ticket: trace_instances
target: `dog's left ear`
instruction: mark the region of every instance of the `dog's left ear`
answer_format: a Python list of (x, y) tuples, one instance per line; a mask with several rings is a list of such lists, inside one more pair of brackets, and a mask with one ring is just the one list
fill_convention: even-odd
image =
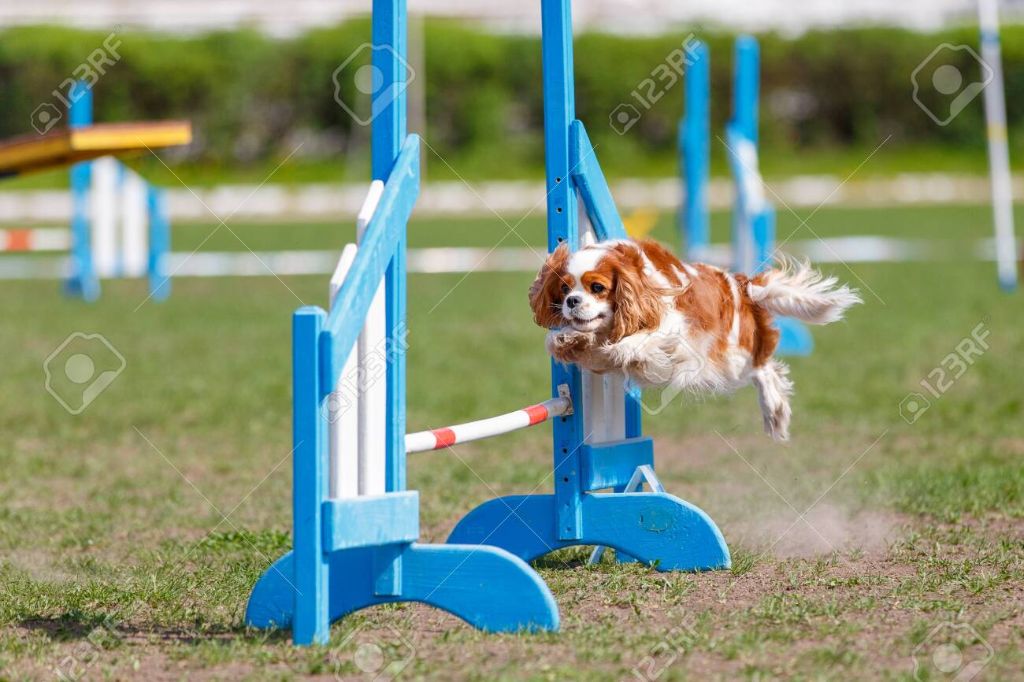
[(639, 332), (654, 330), (660, 326), (663, 306), (660, 296), (645, 273), (645, 263), (641, 250), (631, 243), (615, 248), (614, 255), (618, 260), (613, 298), (615, 308), (612, 331), (612, 340), (616, 341)]

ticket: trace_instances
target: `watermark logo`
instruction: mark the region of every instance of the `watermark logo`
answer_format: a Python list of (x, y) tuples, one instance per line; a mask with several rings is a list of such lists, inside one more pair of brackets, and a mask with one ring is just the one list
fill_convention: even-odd
[[(627, 359), (622, 368), (628, 390), (639, 396), (642, 409), (649, 415), (656, 415), (663, 411), (684, 391), (698, 384), (706, 366), (705, 354), (698, 352), (677, 332), (664, 332), (658, 331), (642, 339), (630, 351), (631, 359)], [(646, 392), (640, 389), (648, 386)]]
[(617, 134), (623, 135), (631, 129), (640, 119), (642, 115), (640, 111), (633, 105), (628, 103), (620, 103), (612, 112), (609, 116), (609, 124)]
[(41, 135), (47, 132), (63, 118), (62, 114), (59, 108), (51, 103), (47, 102), (38, 106), (31, 114), (31, 123), (36, 132)]
[[(123, 645), (124, 637), (117, 627), (124, 620), (105, 615), (98, 625), (89, 632), (84, 639), (77, 642), (52, 668), (55, 677), (62, 682), (81, 682), (96, 676), (89, 673), (105, 651), (113, 650)], [(130, 614), (138, 610), (141, 604), (136, 600), (128, 606), (126, 611)]]
[(953, 680), (957, 682), (967, 682), (976, 678), (985, 666), (989, 664), (994, 656), (994, 648), (968, 623), (943, 623), (934, 628), (913, 651), (914, 678), (922, 682), (930, 680)]
[(411, 642), (395, 628), (387, 627), (382, 631), (371, 631), (361, 625), (346, 635), (338, 647), (338, 651), (344, 659), (351, 661), (358, 670), (365, 674), (367, 678), (376, 681), (384, 681), (395, 680), (408, 667), (415, 657), (415, 649)]
[[(994, 76), (993, 70), (971, 46), (943, 43), (936, 48), (912, 71), (913, 101), (939, 126), (946, 126), (970, 104), (992, 80)], [(980, 70), (978, 77), (966, 72), (957, 64), (968, 61), (972, 67), (976, 64)]]
[(991, 332), (983, 322), (975, 326), (971, 333), (956, 344), (954, 351), (949, 353), (919, 383), (924, 392), (911, 392), (899, 402), (899, 414), (909, 425), (914, 423), (932, 406), (928, 396), (936, 400), (940, 398), (989, 350), (990, 346), (987, 340)]
[[(122, 58), (119, 52), (122, 42), (118, 37), (119, 28), (105, 37), (100, 46), (92, 51), (85, 60), (73, 69), (70, 77), (66, 78), (51, 94), (65, 109), (69, 109), (73, 103), (77, 101), (105, 75), (109, 68), (117, 64)], [(54, 127), (63, 117), (61, 109), (52, 102), (44, 102), (35, 108), (30, 117), (30, 123), (39, 135), (44, 134)], [(75, 87), (81, 82), (85, 87)]]
[(609, 116), (609, 125), (618, 135), (624, 135), (638, 123), (644, 112), (648, 111), (670, 91), (682, 79), (686, 67), (693, 64), (698, 43), (695, 35), (691, 33), (685, 38), (680, 46), (672, 50), (630, 93), (629, 100), (621, 103), (614, 108)]
[[(363, 43), (333, 72), (332, 79), (334, 86), (334, 100), (360, 125), (365, 126), (370, 124), (377, 115), (383, 111), (403, 93), (415, 78), (415, 72), (402, 56), (389, 46), (385, 45), (381, 46)], [(373, 57), (379, 54), (398, 63), (398, 70), (393, 83), (386, 83), (386, 73), (373, 63)], [(368, 96), (370, 104), (369, 112), (361, 111), (359, 101)]]
[(918, 420), (931, 406), (930, 402), (920, 393), (916, 392), (912, 392), (905, 397), (900, 403), (899, 408), (900, 415), (908, 424), (912, 424)]
[(653, 682), (661, 678), (664, 673), (691, 647), (696, 639), (696, 634), (692, 626), (688, 622), (679, 626), (671, 628), (663, 639), (649, 648), (645, 655), (631, 671), (632, 678), (641, 682)]
[(349, 365), (343, 370), (336, 387), (321, 404), (321, 416), (330, 424), (336, 423), (347, 413), (357, 405), (361, 395), (378, 382), (385, 380), (388, 366), (400, 354), (404, 354), (408, 349), (408, 329), (403, 322), (395, 331), (393, 337), (384, 339), (368, 350), (362, 362)]
[(46, 359), (43, 364), (46, 390), (72, 415), (80, 414), (113, 383), (126, 367), (125, 357), (101, 334), (87, 334), (76, 332), (67, 337)]

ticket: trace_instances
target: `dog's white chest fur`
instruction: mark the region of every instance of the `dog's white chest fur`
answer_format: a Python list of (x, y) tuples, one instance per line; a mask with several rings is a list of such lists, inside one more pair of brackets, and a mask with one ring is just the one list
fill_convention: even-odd
[(697, 392), (720, 392), (734, 390), (748, 383), (752, 366), (750, 353), (738, 346), (738, 333), (731, 334), (723, 362), (716, 363), (709, 361), (715, 340), (714, 335), (702, 333), (678, 310), (668, 308), (662, 318), (659, 328), (653, 332), (641, 332), (612, 343), (595, 346), (594, 352), (601, 357), (601, 365), (620, 368), (631, 382), (643, 387), (666, 387)]

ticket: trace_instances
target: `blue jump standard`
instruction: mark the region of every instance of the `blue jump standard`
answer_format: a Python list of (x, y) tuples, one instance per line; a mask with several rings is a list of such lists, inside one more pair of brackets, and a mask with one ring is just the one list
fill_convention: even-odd
[(246, 623), (255, 627), (290, 627), (296, 645), (323, 644), (329, 640), (331, 622), (364, 607), (402, 601), (417, 601), (441, 608), (486, 631), (503, 632), (558, 630), (558, 608), (548, 587), (525, 561), (497, 547), (419, 544), (419, 493), (406, 490), (405, 413), (405, 360), (403, 347), (394, 348), (387, 365), (385, 478), (387, 493), (346, 499), (329, 498), (329, 431), (322, 408), (337, 384), (346, 358), (353, 350), (381, 280), (385, 286), (385, 338), (396, 338), (406, 322), (405, 229), (419, 191), (419, 138), (406, 134), (405, 63), (407, 14), (405, 0), (374, 0), (372, 26), (374, 44), (373, 65), (381, 76), (381, 95), (375, 98), (371, 133), (373, 178), (385, 181), (384, 192), (365, 232), (356, 257), (329, 313), (317, 307), (303, 307), (293, 314), (293, 549), (271, 565), (253, 588), (246, 611)]
[[(706, 570), (730, 567), (730, 554), (720, 530), (702, 510), (670, 494), (650, 492), (621, 493), (638, 466), (654, 464), (652, 440), (642, 436), (639, 396), (631, 391), (625, 395), (626, 439), (615, 443), (589, 444), (584, 429), (581, 372), (578, 367), (551, 362), (553, 396), (561, 385), (569, 386), (575, 412), (553, 420), (553, 494), (502, 497), (487, 502), (471, 511), (454, 529), (447, 542), (496, 545), (527, 561), (558, 549), (579, 544), (616, 547), (619, 560), (637, 559), (662, 570)], [(572, 251), (579, 247), (579, 198), (599, 240), (628, 238), (583, 123), (575, 118), (571, 9), (569, 0), (542, 0), (542, 48), (547, 190), (548, 246), (549, 252), (566, 242)], [(598, 494), (603, 488), (618, 491)]]

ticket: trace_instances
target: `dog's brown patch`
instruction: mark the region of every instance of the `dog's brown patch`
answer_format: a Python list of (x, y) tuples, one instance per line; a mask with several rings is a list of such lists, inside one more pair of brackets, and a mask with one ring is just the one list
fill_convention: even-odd
[(670, 251), (658, 242), (649, 239), (639, 242), (639, 246), (652, 264), (665, 278), (671, 286), (678, 287), (684, 285), (678, 273), (683, 269), (681, 261)]
[[(735, 275), (741, 294), (741, 311), (739, 345), (751, 353), (753, 365), (759, 367), (765, 364), (774, 353), (778, 345), (780, 333), (773, 323), (773, 316), (769, 311), (753, 302), (748, 293), (748, 284), (750, 280), (744, 275)], [(763, 280), (763, 275), (756, 275), (752, 281), (756, 284), (761, 284)]]

